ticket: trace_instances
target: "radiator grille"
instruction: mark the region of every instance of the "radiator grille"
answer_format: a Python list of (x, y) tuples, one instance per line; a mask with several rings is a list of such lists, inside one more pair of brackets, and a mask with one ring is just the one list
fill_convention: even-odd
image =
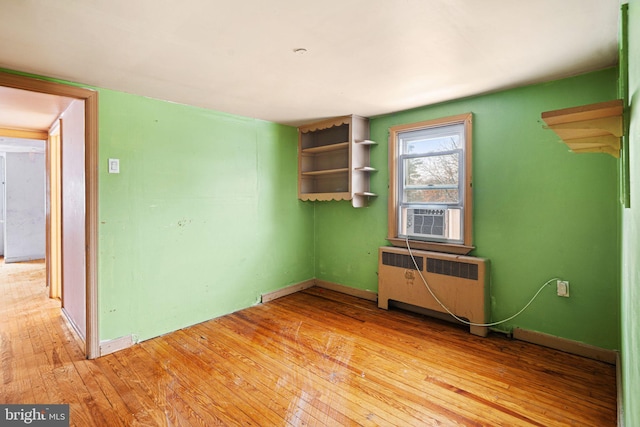
[(427, 258), (427, 272), (462, 278), (476, 280), (478, 280), (478, 265), (476, 264), (466, 263), (457, 261), (443, 260), (432, 258)]
[[(413, 261), (410, 255), (392, 253), (390, 252), (382, 252), (382, 261), (383, 265), (385, 265), (415, 270), (416, 269)], [(423, 257), (419, 256), (415, 256), (415, 260), (419, 270), (423, 270)]]

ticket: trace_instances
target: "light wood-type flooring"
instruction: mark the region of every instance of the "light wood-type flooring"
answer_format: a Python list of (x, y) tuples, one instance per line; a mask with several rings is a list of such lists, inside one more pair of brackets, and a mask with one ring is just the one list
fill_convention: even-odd
[(264, 426), (341, 425), (427, 426), (431, 425), (496, 426), (614, 426), (616, 422), (616, 391), (614, 366), (495, 335), (484, 338), (473, 336), (464, 328), (411, 313), (379, 310), (374, 303), (319, 288), (314, 288), (162, 336), (95, 360), (85, 360), (80, 345), (62, 317), (59, 302), (47, 298), (43, 263), (4, 264), (0, 262), (0, 403), (70, 403), (72, 426), (210, 426), (223, 425)]

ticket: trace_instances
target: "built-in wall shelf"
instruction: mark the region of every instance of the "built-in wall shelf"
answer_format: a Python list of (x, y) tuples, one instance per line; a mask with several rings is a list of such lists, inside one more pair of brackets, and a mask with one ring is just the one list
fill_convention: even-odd
[(377, 196), (369, 190), (370, 174), (377, 170), (370, 166), (370, 148), (377, 143), (369, 139), (369, 124), (368, 119), (354, 115), (350, 115), (299, 127), (298, 186), (298, 196), (301, 200), (318, 201), (341, 200), (350, 200), (354, 207), (366, 206), (370, 197)]
[(621, 99), (605, 102), (558, 110), (543, 112), (541, 117), (548, 127), (554, 131), (567, 145), (574, 153), (606, 153), (618, 158), (620, 154), (620, 139), (623, 134), (623, 103)]
[(349, 142), (342, 142), (340, 143), (330, 144), (322, 146), (312, 147), (301, 150), (303, 154), (314, 154), (342, 150), (348, 150), (349, 146)]
[(336, 169), (331, 169), (319, 170), (304, 172), (301, 174), (304, 176), (311, 176), (326, 175), (341, 174), (348, 173), (350, 169), (346, 168), (340, 168)]

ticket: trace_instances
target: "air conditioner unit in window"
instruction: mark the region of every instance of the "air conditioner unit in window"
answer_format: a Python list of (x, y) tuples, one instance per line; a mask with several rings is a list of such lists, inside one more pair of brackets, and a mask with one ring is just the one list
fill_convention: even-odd
[(408, 208), (406, 211), (406, 235), (420, 237), (445, 237), (447, 229), (447, 206), (432, 206), (421, 208)]

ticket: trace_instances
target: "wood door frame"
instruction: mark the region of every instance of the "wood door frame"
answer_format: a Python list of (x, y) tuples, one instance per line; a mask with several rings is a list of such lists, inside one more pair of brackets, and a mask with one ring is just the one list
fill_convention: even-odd
[[(61, 187), (61, 178), (62, 164), (61, 160), (62, 148), (62, 118), (58, 117), (48, 131), (46, 155), (46, 189), (47, 193), (46, 204), (46, 257), (45, 261), (46, 267), (47, 284), (50, 298), (62, 298), (62, 251), (61, 242), (62, 230)], [(56, 263), (51, 262), (54, 257), (54, 252)], [(54, 234), (53, 228), (57, 229)], [(51, 190), (55, 187), (55, 192)]]
[[(0, 71), (0, 86), (84, 100), (85, 128), (85, 139), (84, 143), (85, 155), (85, 252), (86, 262), (85, 266), (86, 308), (86, 323), (85, 354), (87, 358), (92, 359), (100, 356), (98, 329), (97, 278), (98, 215), (98, 92), (93, 90)], [(49, 258), (49, 245), (47, 245), (46, 257)]]

